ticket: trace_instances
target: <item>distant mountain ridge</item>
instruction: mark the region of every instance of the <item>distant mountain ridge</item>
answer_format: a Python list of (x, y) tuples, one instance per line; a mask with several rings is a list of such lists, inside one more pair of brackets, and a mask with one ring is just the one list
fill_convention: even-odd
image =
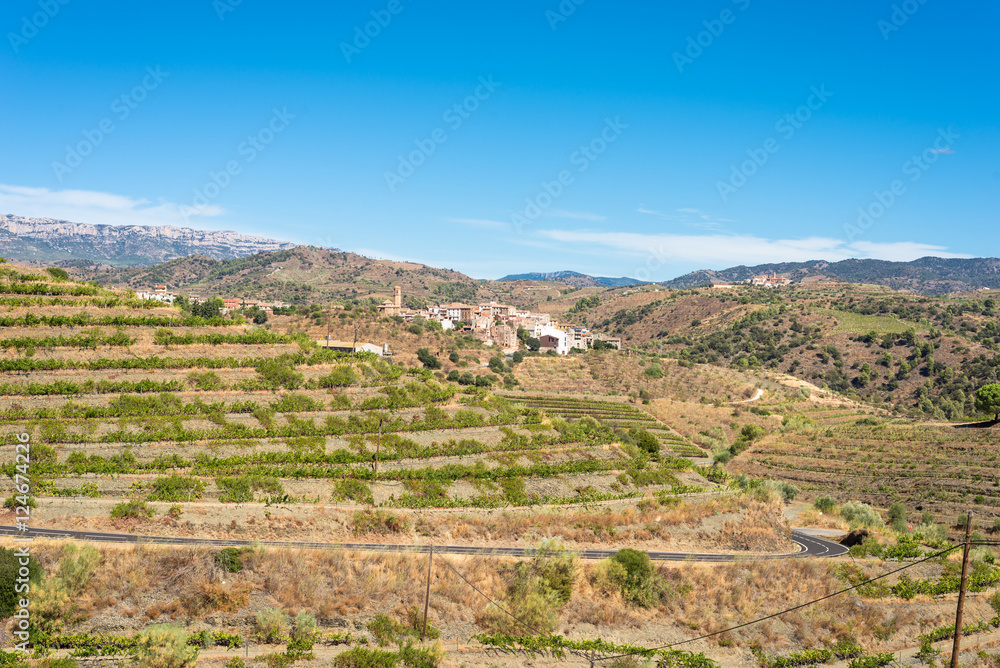
[(217, 260), (227, 260), (269, 251), (277, 251), (294, 248), (297, 244), (229, 231), (208, 231), (170, 226), (111, 225), (78, 223), (69, 221), (0, 214), (0, 254), (14, 259), (46, 263), (77, 261), (91, 261), (119, 267), (152, 265), (178, 258), (197, 254)]
[(717, 283), (739, 282), (757, 275), (775, 273), (788, 276), (794, 282), (827, 280), (880, 285), (894, 289), (927, 294), (940, 294), (988, 288), (1000, 289), (1000, 258), (946, 258), (925, 257), (909, 262), (898, 262), (870, 259), (850, 259), (832, 263), (820, 260), (804, 262), (764, 264), (750, 267), (740, 266), (718, 271), (700, 270), (663, 283), (665, 287), (683, 289)]
[(576, 287), (592, 287), (596, 286), (613, 287), (623, 287), (641, 284), (645, 282), (627, 277), (614, 278), (610, 277), (596, 277), (573, 271), (560, 271), (556, 272), (542, 273), (537, 272), (504, 276), (497, 280), (502, 281), (529, 280), (534, 281), (550, 281), (559, 282)]

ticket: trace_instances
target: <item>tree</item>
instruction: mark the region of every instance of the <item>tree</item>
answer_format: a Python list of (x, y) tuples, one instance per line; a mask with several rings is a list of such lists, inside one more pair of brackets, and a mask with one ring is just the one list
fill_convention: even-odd
[(489, 369), (495, 373), (500, 374), (504, 373), (505, 369), (505, 364), (503, 358), (499, 356), (494, 356), (490, 358), (488, 365)]
[(417, 351), (418, 360), (428, 369), (440, 369), (442, 365), (439, 359), (431, 353), (428, 348), (419, 348)]
[(515, 364), (519, 364), (523, 362), (524, 356), (523, 352), (519, 351), (515, 351), (512, 356), (512, 362)]
[(460, 361), (460, 357), (457, 351), (452, 351), (449, 355), (449, 361), (457, 365)]
[(982, 387), (977, 391), (975, 401), (975, 408), (978, 412), (986, 414), (994, 414), (994, 421), (1000, 421), (1000, 384), (993, 383)]
[(528, 337), (525, 342), (529, 350), (536, 351), (540, 349), (541, 343), (539, 339), (535, 337)]

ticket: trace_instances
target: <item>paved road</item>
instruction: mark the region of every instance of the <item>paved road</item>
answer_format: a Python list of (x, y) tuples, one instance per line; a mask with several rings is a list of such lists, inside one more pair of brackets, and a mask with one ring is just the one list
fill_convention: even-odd
[[(0, 536), (19, 536), (35, 538), (69, 539), (98, 542), (185, 545), (234, 546), (238, 547), (256, 545), (275, 547), (307, 549), (332, 549), (389, 552), (408, 551), (422, 553), (430, 551), (429, 545), (389, 545), (365, 543), (330, 543), (308, 542), (253, 541), (145, 536), (140, 535), (33, 528), (21, 534), (15, 526), (0, 526)], [(847, 549), (841, 545), (794, 531), (791, 539), (801, 547), (800, 552), (772, 555), (753, 555), (667, 552), (648, 552), (652, 560), (672, 561), (723, 562), (759, 559), (775, 559), (806, 556), (835, 557), (847, 553)], [(439, 553), (523, 557), (532, 555), (535, 550), (528, 548), (502, 547), (478, 547), (435, 545), (433, 550)], [(614, 556), (618, 550), (584, 550), (576, 552), (579, 557), (585, 559), (602, 559)]]

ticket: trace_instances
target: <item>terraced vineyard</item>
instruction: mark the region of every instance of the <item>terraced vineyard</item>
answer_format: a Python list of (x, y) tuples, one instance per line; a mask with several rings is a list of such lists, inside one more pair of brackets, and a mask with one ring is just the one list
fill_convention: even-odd
[[(252, 535), (268, 535), (245, 525), (257, 523), (247, 508), (296, 507), (319, 514), (327, 502), (341, 508), (498, 508), (604, 501), (695, 490), (690, 481), (701, 481), (684, 458), (652, 454), (629, 443), (628, 429), (645, 426), (681, 453), (685, 443), (645, 412), (619, 402), (509, 399), (481, 389), (444, 382), (427, 369), (397, 366), (369, 353), (350, 355), (317, 348), (313, 340), (251, 325), (239, 318), (201, 318), (87, 285), (76, 285), (8, 272), (0, 294), (31, 294), (39, 303), (10, 302), (0, 321), (0, 390), (7, 398), (1, 406), (4, 492), (13, 493), (15, 434), (31, 434), (32, 474), (38, 505), (36, 521), (58, 527), (70, 513), (94, 528), (125, 521), (139, 531), (195, 530), (199, 514), (210, 518), (211, 531)], [(349, 521), (353, 533), (394, 533), (394, 518), (387, 513)], [(569, 418), (542, 425), (542, 407), (548, 415)]]
[(927, 425), (887, 420), (851, 410), (814, 410), (786, 419), (786, 425), (780, 432), (762, 440), (730, 463), (728, 468), (753, 475), (789, 481), (801, 488), (807, 496), (829, 495), (840, 501), (859, 500), (884, 508), (899, 500), (911, 511), (930, 512), (947, 521), (972, 508), (985, 524), (992, 524), (992, 518), (1000, 516), (1000, 476), (997, 472), (997, 462), (1000, 457), (1000, 441), (996, 430), (971, 424), (958, 426)]
[(547, 415), (559, 417), (568, 420), (578, 420), (584, 417), (589, 417), (612, 428), (625, 429), (639, 427), (656, 436), (663, 445), (669, 448), (672, 453), (680, 457), (703, 458), (708, 455), (705, 451), (650, 414), (624, 402), (581, 398), (536, 396), (505, 395), (518, 404), (542, 411)]

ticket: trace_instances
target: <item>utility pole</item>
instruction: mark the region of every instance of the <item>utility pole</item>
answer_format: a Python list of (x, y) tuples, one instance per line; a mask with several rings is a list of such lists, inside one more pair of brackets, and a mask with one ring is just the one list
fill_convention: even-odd
[(425, 642), (426, 636), (429, 601), (429, 594), (431, 578), (431, 571), (433, 556), (433, 544), (431, 543), (429, 552), (428, 569), (425, 596), (424, 617), (421, 638), (421, 642)]
[(376, 481), (377, 479), (380, 449), (381, 433), (382, 423), (382, 419), (380, 418), (377, 435), (376, 450), (374, 461), (374, 474)]
[(960, 641), (962, 633), (962, 625), (967, 584), (971, 543), (971, 534), (973, 517), (971, 511), (967, 517), (966, 534), (963, 555), (963, 561), (959, 596), (957, 606), (955, 632), (950, 666), (953, 668), (958, 668), (958, 660), (960, 649)]

